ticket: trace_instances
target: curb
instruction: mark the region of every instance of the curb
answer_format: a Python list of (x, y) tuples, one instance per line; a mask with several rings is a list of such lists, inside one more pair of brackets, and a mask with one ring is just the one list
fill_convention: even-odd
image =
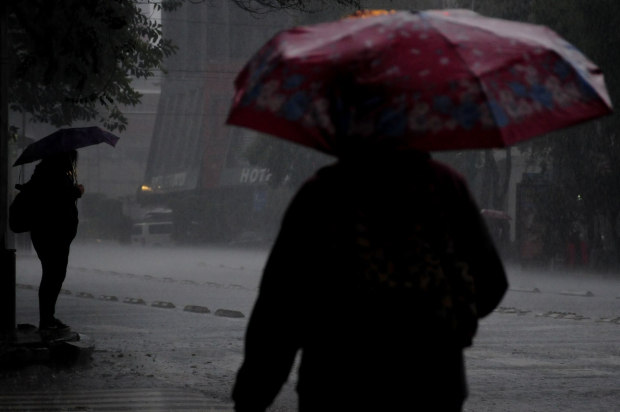
[(228, 289), (238, 289), (236, 290), (246, 289), (243, 286), (235, 284), (231, 284), (226, 287)]
[(511, 314), (524, 315), (528, 313), (530, 313), (530, 311), (517, 309), (518, 308), (508, 307), (500, 307), (496, 309), (493, 312), (505, 314)]
[(536, 288), (510, 288), (509, 291), (519, 292), (532, 293), (541, 293), (540, 289)]
[(617, 318), (601, 318), (593, 321), (597, 322), (608, 323), (620, 324), (620, 317), (615, 317)]
[(172, 303), (170, 302), (156, 301), (151, 304), (152, 307), (155, 307), (167, 309), (173, 309), (177, 307)]
[(592, 297), (595, 295), (590, 291), (562, 291), (558, 294), (562, 295), (577, 296), (588, 297)]
[(92, 354), (95, 348), (95, 343), (93, 339), (75, 332), (41, 334), (39, 330), (32, 325), (19, 325), (13, 336), (14, 339), (10, 345), (4, 346), (0, 358), (0, 366), (6, 366), (10, 367), (40, 364), (50, 367), (70, 367), (84, 365), (90, 362)]
[(245, 317), (242, 312), (238, 311), (223, 309), (218, 309), (214, 314), (215, 316), (233, 318), (243, 318)]
[(129, 298), (125, 298), (123, 302), (125, 303), (132, 304), (146, 305), (146, 303), (143, 299)]
[(557, 319), (580, 320), (590, 319), (591, 318), (587, 317), (570, 312), (564, 312), (548, 311), (550, 312), (543, 313), (539, 313), (534, 316), (539, 317), (545, 317)]
[(67, 366), (82, 366), (90, 363), (95, 347), (95, 343), (93, 339), (82, 334), (78, 334), (78, 341), (68, 342), (63, 342), (58, 345), (51, 346), (50, 349), (52, 359)]
[(193, 305), (188, 305), (182, 310), (184, 311), (196, 313), (208, 313), (212, 312), (206, 307)]

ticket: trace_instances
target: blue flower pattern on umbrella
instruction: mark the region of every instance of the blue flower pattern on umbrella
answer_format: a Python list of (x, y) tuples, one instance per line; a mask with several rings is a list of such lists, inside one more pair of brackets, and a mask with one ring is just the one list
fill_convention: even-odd
[(288, 90), (296, 89), (301, 86), (301, 85), (305, 80), (306, 77), (297, 73), (286, 78), (282, 86), (283, 89)]
[(481, 116), (479, 111), (478, 106), (472, 103), (465, 102), (458, 107), (452, 116), (456, 119), (463, 129), (469, 130), (475, 127), (479, 120)]
[(531, 94), (532, 98), (537, 101), (544, 105), (546, 108), (551, 109), (553, 106), (553, 101), (551, 93), (541, 84), (537, 84), (532, 87)]
[(290, 99), (285, 102), (283, 106), (283, 112), (286, 119), (292, 121), (298, 121), (303, 116), (307, 109), (311, 101), (310, 97), (307, 93), (303, 91), (299, 91), (293, 95)]
[[(439, 43), (445, 36), (436, 36), (436, 28), (425, 13), (420, 13), (416, 19), (403, 14), (402, 23), (375, 26), (374, 30), (388, 40), (409, 39), (435, 45), (429, 49), (422, 45), (405, 48), (419, 66), (409, 71), (387, 55), (371, 54), (378, 37), (369, 44), (370, 40), (360, 37), (358, 41), (368, 50), (368, 83), (362, 81), (339, 91), (345, 98), (335, 97), (341, 84), (337, 71), (333, 70), (334, 61), (324, 66), (312, 66), (301, 59), (290, 65), (281, 64), (285, 57), (271, 43), (251, 61), (247, 84), (239, 102), (241, 106), (255, 106), (257, 111), (265, 112), (290, 122), (302, 122), (304, 127), (315, 128), (320, 135), (335, 134), (398, 137), (408, 134), (415, 136), (503, 128), (527, 122), (534, 116), (585, 104), (599, 98), (599, 94), (587, 79), (591, 78), (587, 59), (571, 44), (559, 40), (558, 45), (566, 52), (548, 53), (534, 47), (521, 59), (515, 57), (509, 65), (498, 65), (488, 72), (484, 65), (486, 56), (495, 53), (494, 49), (485, 50), (484, 45), (469, 47), (467, 35), (456, 35), (456, 46), (472, 59), (467, 61), (469, 77), (441, 80), (448, 63), (453, 67), (466, 59), (452, 59), (454, 50)], [(338, 56), (338, 60), (347, 59), (346, 50), (334, 51), (329, 55)], [(390, 36), (390, 26), (399, 26), (398, 36)], [(374, 79), (381, 82), (383, 89), (375, 86)]]
[(407, 126), (407, 120), (404, 108), (398, 108), (396, 109), (387, 109), (380, 115), (376, 130), (378, 132), (382, 135), (388, 137), (397, 137), (401, 136), (405, 133)]
[(490, 100), (488, 104), (493, 117), (495, 121), (497, 126), (501, 128), (504, 127), (510, 123), (509, 119), (506, 113), (502, 107), (498, 102), (494, 100)]
[[(481, 114), (477, 104), (470, 102), (464, 102), (458, 105), (447, 95), (434, 96), (432, 103), (432, 110), (427, 115), (434, 113), (450, 117), (461, 127), (465, 130), (471, 130), (480, 122)], [(514, 99), (519, 99), (524, 105), (524, 99), (536, 102), (546, 109), (554, 109), (555, 95), (543, 84), (538, 82), (529, 86), (519, 81), (508, 82), (503, 85), (492, 80), (490, 89), (510, 91)], [(391, 109), (385, 108), (377, 119), (376, 131), (392, 135), (404, 133), (407, 124), (405, 111), (395, 108)], [(297, 91), (288, 96), (282, 107), (282, 115), (287, 119), (293, 121), (299, 120), (310, 106), (311, 98), (309, 94)], [(552, 72), (560, 80), (565, 79), (574, 73), (576, 78), (576, 85), (583, 96), (574, 96), (580, 99), (596, 94), (591, 86), (568, 64), (561, 62), (554, 64)], [(488, 102), (496, 127), (504, 127), (511, 123), (511, 116), (507, 112), (503, 99), (493, 99)], [(290, 74), (279, 87), (283, 91), (292, 91), (304, 87), (306, 76), (299, 74)], [(242, 105), (252, 104), (260, 95), (263, 87), (259, 82), (243, 96)], [(367, 97), (366, 101), (374, 103), (381, 101), (381, 96)], [(263, 74), (271, 70), (264, 64), (260, 66)], [(456, 88), (455, 84), (451, 84), (451, 89)], [(513, 69), (514, 76), (519, 76)], [(420, 98), (418, 94), (414, 101)], [(420, 117), (418, 121), (425, 121)]]
[[(561, 99), (557, 93), (552, 93), (546, 85), (538, 82), (528, 85), (516, 80), (503, 84), (493, 81), (489, 83), (489, 90), (501, 90), (501, 98), (490, 98), (487, 104), (496, 127), (502, 128), (519, 119), (525, 114), (517, 114), (515, 107), (519, 105), (524, 113), (533, 113), (538, 106), (551, 110)], [(457, 105), (449, 95), (439, 95), (432, 98), (431, 110), (423, 114), (414, 115), (414, 121), (424, 129), (437, 131), (451, 125), (444, 117), (451, 119), (464, 130), (471, 130), (481, 122), (482, 116), (479, 104), (468, 100)], [(289, 74), (279, 87), (282, 92), (290, 92), (281, 106), (280, 114), (289, 121), (299, 121), (311, 107), (312, 95), (302, 90), (307, 77), (300, 74)], [(377, 116), (374, 131), (388, 137), (400, 136), (406, 132), (408, 127), (407, 110), (402, 107), (384, 107)], [(582, 99), (595, 93), (591, 86), (568, 65), (556, 63), (552, 71), (556, 77), (550, 79), (565, 79), (573, 73), (576, 74), (576, 84), (582, 96), (576, 96), (572, 93), (574, 99)], [(261, 96), (263, 85), (259, 82), (243, 96), (241, 105), (250, 105)], [(356, 102), (361, 109), (365, 106), (376, 107), (378, 103), (385, 105), (382, 96), (369, 96), (365, 100)], [(349, 118), (347, 130), (353, 128), (352, 122), (358, 120)], [(410, 105), (422, 97), (417, 93)], [(265, 66), (260, 66), (264, 73), (269, 70)], [(432, 115), (440, 115), (443, 120), (439, 120)], [(451, 84), (451, 89), (458, 88), (456, 84)], [(507, 92), (512, 96), (505, 97)], [(512, 71), (517, 78), (518, 73)], [(430, 127), (429, 121), (435, 126)], [(566, 94), (562, 97), (566, 100)]]

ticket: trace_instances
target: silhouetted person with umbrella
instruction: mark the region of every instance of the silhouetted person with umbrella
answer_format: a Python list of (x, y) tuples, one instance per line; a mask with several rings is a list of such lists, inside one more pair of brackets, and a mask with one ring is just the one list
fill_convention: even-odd
[(462, 177), (447, 167), (430, 159), (429, 154), (413, 151), (379, 153), (376, 148), (371, 152), (342, 157), (341, 162), (322, 170), (301, 189), (289, 208), (264, 273), (259, 296), (247, 329), (245, 362), (239, 372), (233, 395), (237, 411), (265, 411), (287, 378), (297, 351), (303, 350), (298, 387), (300, 411), (338, 410), (365, 411), (459, 411), (467, 394), (462, 349), (471, 344), (478, 318), (489, 314), (500, 301), (507, 287), (504, 270), (483, 221)]
[(76, 149), (68, 152), (47, 156), (36, 166), (34, 174), (24, 189), (30, 192), (36, 205), (33, 228), (31, 232), (32, 242), (42, 265), (42, 276), (39, 292), (40, 331), (66, 331), (71, 328), (55, 317), (55, 305), (66, 275), (70, 246), (76, 235), (78, 223), (77, 199), (81, 197), (84, 192), (84, 187), (77, 182), (76, 170), (78, 155)]
[(84, 187), (77, 182), (76, 170), (78, 154), (76, 149), (104, 143), (114, 147), (119, 140), (118, 137), (98, 127), (81, 127), (61, 129), (29, 145), (21, 154), (12, 166), (25, 164), (40, 160), (30, 181), (24, 185), (16, 185), (17, 189), (24, 193), (18, 195), (9, 210), (9, 225), (15, 233), (31, 232), (32, 243), (41, 262), (43, 271), (39, 294), (40, 316), (40, 330), (45, 331), (68, 331), (70, 327), (55, 318), (55, 305), (66, 275), (70, 245), (76, 235), (78, 223), (77, 199), (83, 195)]
[(356, 14), (355, 18), (281, 31), (250, 60), (235, 81), (236, 93), (227, 122), (277, 136), (340, 157), (337, 164), (322, 170), (302, 188), (289, 207), (264, 272), (259, 295), (247, 329), (244, 363), (239, 371), (233, 394), (236, 411), (265, 411), (287, 379), (297, 352), (302, 351), (297, 388), (300, 411), (460, 411), (467, 393), (462, 351), (471, 344), (480, 318), (491, 313), (508, 289), (505, 273), (479, 211), (461, 175), (433, 160), (426, 152), (440, 150), (486, 149), (507, 146), (556, 129), (611, 113), (611, 102), (599, 68), (548, 28), (487, 18), (462, 9), (415, 12), (382, 11)]

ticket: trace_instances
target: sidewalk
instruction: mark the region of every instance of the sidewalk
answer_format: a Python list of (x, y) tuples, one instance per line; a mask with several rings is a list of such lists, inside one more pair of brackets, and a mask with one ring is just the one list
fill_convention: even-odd
[[(245, 327), (245, 321), (168, 309), (163, 309), (60, 295), (56, 311), (65, 315), (61, 318), (71, 325), (75, 331), (94, 339), (96, 346), (90, 365), (81, 369), (55, 371), (43, 366), (31, 366), (19, 373), (0, 372), (0, 411), (6, 411), (12, 396), (30, 398), (33, 390), (39, 398), (48, 394), (60, 394), (68, 400), (66, 407), (73, 405), (70, 401), (80, 398), (90, 399), (88, 406), (94, 410), (108, 410), (99, 403), (92, 403), (98, 398), (92, 394), (94, 390), (106, 390), (109, 396), (113, 397), (114, 391), (133, 390), (140, 392), (139, 396), (130, 394), (123, 405), (127, 406), (130, 398), (142, 399), (148, 391), (159, 391), (167, 403), (160, 405), (162, 410), (188, 410), (181, 403), (173, 408), (164, 392), (172, 390), (184, 392), (188, 396), (201, 396), (206, 408), (196, 407), (190, 410), (206, 410), (207, 401), (218, 405), (217, 410), (232, 410), (227, 400), (230, 390), (230, 383), (241, 360), (242, 337)], [(17, 316), (20, 323), (33, 323), (37, 316), (37, 293), (29, 290), (17, 290), (18, 311)], [(149, 406), (142, 410), (160, 409)], [(135, 406), (126, 410), (141, 410)]]
[[(108, 397), (113, 397), (114, 391), (135, 390), (139, 395), (127, 395), (139, 398), (149, 391), (178, 391), (211, 400), (230, 409), (229, 395), (242, 357), (243, 340), (247, 319), (220, 318), (209, 314), (186, 313), (178, 309), (162, 309), (116, 302), (108, 302), (61, 295), (57, 309), (74, 329), (93, 338), (97, 345), (91, 365), (85, 369), (58, 372), (35, 369), (16, 376), (0, 373), (0, 410), (7, 410), (2, 403), (6, 396), (21, 396), (30, 391), (61, 393), (68, 399), (90, 399), (94, 390), (105, 390)], [(620, 358), (617, 343), (620, 332), (620, 324), (539, 316), (535, 313), (515, 310), (503, 310), (482, 321), (474, 347), (466, 351), (467, 365), (470, 387), (470, 397), (465, 406), (466, 411), (548, 412), (553, 411), (614, 411), (620, 403)], [(32, 323), (36, 316), (36, 292), (18, 289), (18, 321)], [(271, 411), (295, 411), (297, 404), (294, 389), (296, 378), (294, 372)], [(104, 410), (91, 404), (92, 410)]]

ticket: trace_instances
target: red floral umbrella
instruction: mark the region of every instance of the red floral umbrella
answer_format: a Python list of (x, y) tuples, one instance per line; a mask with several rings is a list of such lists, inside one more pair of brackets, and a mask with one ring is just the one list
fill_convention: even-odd
[(572, 45), (546, 27), (482, 17), (466, 10), (401, 12), (295, 28), (281, 32), (268, 42), (251, 60), (236, 79), (236, 94), (227, 123), (271, 134), (329, 153), (336, 153), (358, 143), (387, 141), (391, 144), (422, 150), (442, 150), (501, 147), (610, 113), (611, 102), (600, 70)]

